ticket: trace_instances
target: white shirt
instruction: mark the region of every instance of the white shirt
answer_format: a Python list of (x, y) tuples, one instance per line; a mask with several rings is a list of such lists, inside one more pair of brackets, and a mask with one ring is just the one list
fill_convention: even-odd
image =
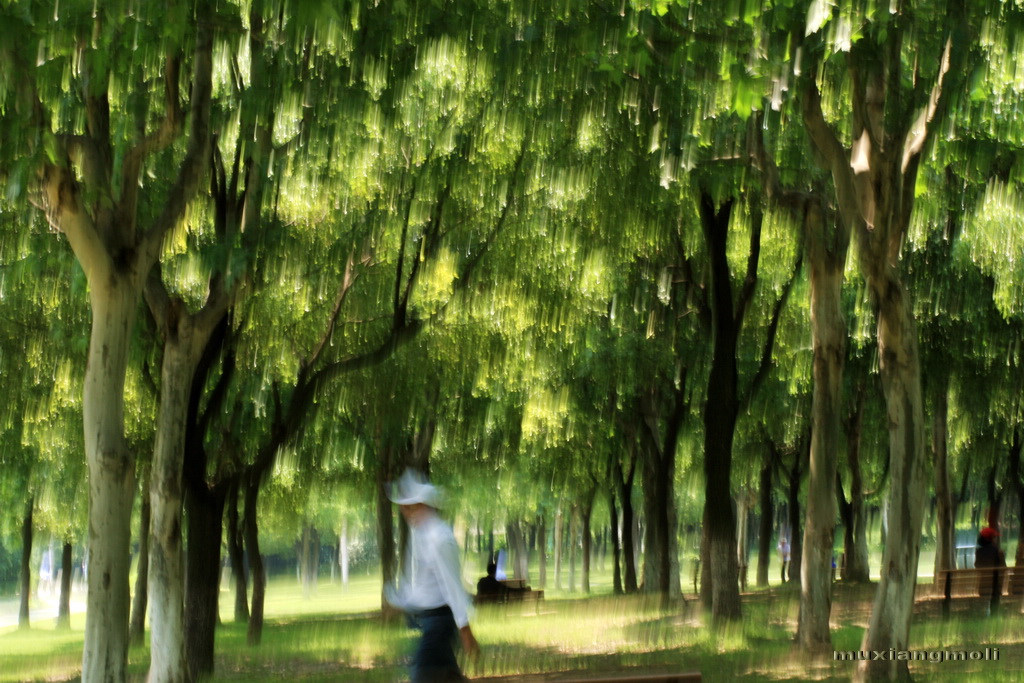
[(437, 608), (446, 605), (451, 609), (457, 626), (461, 628), (468, 625), (471, 610), (469, 597), (462, 584), (458, 547), (451, 528), (434, 513), (429, 513), (417, 526), (410, 526), (410, 566), (406, 566), (398, 592), (389, 602), (407, 611), (419, 611)]

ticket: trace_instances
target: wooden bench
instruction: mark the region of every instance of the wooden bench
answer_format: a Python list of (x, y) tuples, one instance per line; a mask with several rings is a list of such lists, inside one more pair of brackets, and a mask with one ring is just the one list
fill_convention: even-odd
[(1019, 571), (1017, 567), (989, 567), (965, 569), (942, 570), (936, 575), (933, 591), (943, 597), (943, 614), (948, 616), (952, 597), (988, 599), (990, 613), (996, 610), (1003, 595), (1019, 595), (1024, 589), (1024, 572)]
[(1000, 567), (996, 568), (981, 568), (941, 570), (936, 577), (933, 590), (936, 594), (944, 596), (947, 592), (953, 597), (991, 597), (994, 585), (998, 583), (1000, 595), (1009, 595), (1020, 594), (1024, 588), (1024, 573), (1016, 567)]
[(493, 593), (474, 596), (474, 604), (497, 604), (527, 602), (533, 601), (538, 602), (544, 598), (544, 591), (526, 588), (517, 590), (509, 590), (502, 593)]

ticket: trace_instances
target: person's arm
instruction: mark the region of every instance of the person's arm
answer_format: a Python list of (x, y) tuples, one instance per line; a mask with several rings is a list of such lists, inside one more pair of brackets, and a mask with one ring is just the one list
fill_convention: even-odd
[(478, 649), (478, 644), (469, 626), (470, 611), (471, 607), (468, 595), (462, 584), (458, 548), (453, 536), (449, 536), (439, 544), (436, 569), (442, 594), (446, 603), (452, 611), (464, 648), (470, 653), (475, 653)]
[(469, 625), (467, 625), (459, 629), (459, 633), (463, 648), (469, 656), (474, 657), (479, 653), (479, 646), (473, 634)]

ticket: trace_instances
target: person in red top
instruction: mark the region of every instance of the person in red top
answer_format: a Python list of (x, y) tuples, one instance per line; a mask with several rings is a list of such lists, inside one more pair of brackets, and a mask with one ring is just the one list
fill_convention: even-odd
[(975, 568), (1002, 567), (1006, 566), (1004, 551), (999, 546), (999, 532), (994, 528), (990, 526), (986, 526), (980, 531), (978, 539), (978, 548), (976, 549)]

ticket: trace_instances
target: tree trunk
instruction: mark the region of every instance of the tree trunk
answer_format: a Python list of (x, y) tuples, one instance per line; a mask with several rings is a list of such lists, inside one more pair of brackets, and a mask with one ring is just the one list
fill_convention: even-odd
[(758, 546), (758, 560), (756, 584), (759, 588), (768, 586), (774, 508), (771, 463), (766, 459), (761, 470), (759, 482), (759, 508), (760, 512)]
[(150, 614), (150, 667), (148, 679), (151, 683), (174, 683), (190, 679), (185, 657), (184, 594), (184, 559), (182, 550), (183, 462), (186, 418), (191, 384), (201, 345), (192, 353), (191, 327), (182, 319), (180, 328), (167, 330), (164, 346), (159, 405), (151, 477), (150, 498), (151, 502), (149, 590)]
[(252, 602), (247, 632), (247, 641), (250, 646), (260, 645), (262, 633), (266, 578), (259, 546), (257, 517), (256, 513), (260, 484), (258, 476), (250, 476), (246, 482), (243, 522), (246, 550), (253, 585)]
[(803, 550), (802, 544), (801, 521), (799, 494), (802, 476), (801, 457), (799, 449), (794, 454), (794, 464), (789, 474), (789, 480), (787, 490), (787, 510), (789, 519), (791, 554), (788, 581), (795, 584), (801, 584), (801, 570)]
[(124, 383), (131, 335), (141, 295), (141, 285), (125, 275), (109, 273), (107, 278), (89, 279), (92, 316), (92, 325), (84, 383), (83, 416), (89, 487), (88, 595), (83, 653), (82, 680), (87, 681), (122, 681), (126, 679), (129, 609), (129, 559), (131, 511), (136, 487), (134, 458), (128, 451), (124, 437)]
[(30, 629), (31, 562), (31, 558), (33, 538), (33, 524), (34, 496), (30, 496), (25, 509), (21, 533), (22, 546), (20, 572), (19, 629)]
[[(387, 491), (390, 469), (390, 451), (387, 446), (381, 449), (382, 461), (378, 464), (377, 473), (376, 499), (377, 507), (377, 525), (378, 547), (380, 557), (383, 586), (393, 585), (397, 576), (396, 557), (396, 549), (394, 535), (394, 523), (392, 505), (388, 498)], [(381, 603), (385, 611), (388, 606), (382, 594)]]
[(537, 530), (539, 573), (538, 587), (542, 590), (545, 589), (547, 573), (547, 550), (546, 521), (545, 517), (542, 513), (538, 518)]
[(675, 463), (678, 437), (686, 411), (685, 395), (680, 389), (674, 392), (674, 403), (666, 423), (663, 439), (659, 433), (653, 389), (645, 399), (641, 437), (641, 469), (644, 487), (645, 541), (643, 591), (661, 593), (664, 605), (681, 594), (678, 559), (677, 516), (674, 493)]
[(208, 676), (214, 671), (215, 631), (218, 620), (221, 571), (221, 547), (224, 511), (228, 483), (223, 483), (211, 490), (205, 486), (187, 488), (185, 498), (188, 527), (188, 541), (185, 590), (185, 640), (188, 670), (194, 679)]
[(70, 629), (70, 615), (71, 577), (73, 570), (73, 546), (69, 541), (65, 541), (62, 548), (61, 573), (61, 577), (60, 594), (58, 606), (58, 615), (56, 625), (58, 630), (65, 630)]
[(638, 592), (636, 553), (634, 534), (635, 519), (632, 497), (632, 492), (635, 475), (635, 467), (630, 470), (628, 475), (621, 480), (619, 490), (620, 501), (622, 508), (622, 541), (624, 580), (623, 589), (626, 594)]
[(348, 586), (349, 580), (349, 552), (348, 547), (349, 543), (348, 534), (348, 520), (346, 516), (342, 520), (342, 527), (339, 539), (339, 562), (343, 586)]
[(989, 471), (986, 488), (987, 496), (987, 500), (986, 521), (987, 525), (999, 530), (1000, 529), (1001, 507), (1003, 495), (1002, 491), (997, 485), (998, 462), (993, 464)]
[(863, 501), (863, 482), (859, 460), (861, 442), (864, 396), (863, 387), (857, 393), (857, 402), (851, 423), (851, 428), (847, 438), (847, 458), (850, 469), (851, 510), (852, 534), (849, 538), (850, 544), (844, 545), (846, 574), (843, 579), (851, 582), (866, 583), (870, 581), (867, 531), (868, 525), (868, 512)]
[[(862, 644), (863, 650), (907, 649), (917, 573), (923, 506), (927, 489), (925, 478), (923, 413), (917, 335), (909, 298), (897, 276), (893, 274), (887, 282), (871, 284), (878, 307), (878, 340), (880, 367), (888, 417), (891, 479), (887, 503), (891, 514), (882, 561), (882, 570), (869, 626)], [(902, 676), (907, 672), (907, 663), (869, 662), (862, 662), (857, 671), (860, 679)]]
[(556, 510), (554, 533), (554, 559), (555, 565), (554, 569), (556, 590), (561, 590), (562, 547), (563, 543), (563, 521), (561, 507)]
[(582, 592), (590, 594), (590, 580), (592, 540), (591, 525), (594, 498), (596, 493), (596, 488), (591, 488), (587, 495), (583, 499), (580, 512), (581, 520), (582, 546), (582, 563), (581, 584)]
[(748, 539), (748, 505), (745, 495), (739, 499), (737, 506), (737, 545), (736, 550), (739, 574), (740, 588), (745, 591), (747, 584), (748, 556), (748, 550), (749, 546)]
[(238, 497), (242, 485), (240, 477), (236, 477), (230, 484), (227, 501), (227, 518), (228, 524), (227, 537), (227, 546), (235, 584), (234, 621), (239, 623), (248, 622), (249, 618), (248, 597), (248, 576), (244, 552), (244, 540), (238, 512)]
[(304, 522), (303, 526), (299, 557), (299, 563), (300, 577), (304, 598), (309, 599), (312, 595), (312, 533), (313, 535), (312, 525)]
[(731, 505), (724, 503), (732, 500), (731, 485), (732, 448), (738, 409), (736, 352), (739, 329), (734, 311), (731, 278), (726, 252), (732, 202), (728, 201), (716, 211), (712, 198), (703, 192), (700, 198), (701, 223), (711, 263), (711, 299), (713, 348), (703, 416), (704, 426), (703, 466), (705, 477), (705, 497), (701, 545), (702, 553), (701, 600), (705, 609), (710, 610), (713, 621), (738, 619), (741, 614), (735, 546), (735, 516)]
[[(1017, 495), (1019, 528), (1018, 540), (1014, 563), (1018, 568), (1024, 566), (1024, 480), (1021, 476), (1021, 466), (1020, 462), (1022, 446), (1019, 426), (1015, 427), (1013, 431), (1011, 446), (1009, 451), (1007, 476)], [(1021, 609), (1024, 610), (1024, 602)], [(953, 567), (955, 568), (955, 561)]]
[(528, 580), (528, 553), (526, 540), (520, 520), (516, 519), (509, 522), (506, 527), (506, 536), (509, 553), (508, 561), (511, 565), (513, 577), (519, 580)]
[(619, 522), (615, 499), (615, 492), (612, 490), (608, 492), (608, 502), (610, 518), (610, 529), (612, 550), (613, 572), (613, 594), (620, 595), (623, 593), (623, 588), (620, 561), (621, 549), (618, 527)]
[(147, 474), (144, 480), (142, 491), (140, 509), (139, 555), (137, 565), (137, 572), (129, 630), (130, 643), (138, 645), (143, 643), (145, 632), (145, 624), (148, 602), (149, 544), (150, 536), (149, 532), (151, 520), (150, 478)]
[(800, 556), (801, 595), (797, 641), (805, 652), (826, 652), (832, 649), (829, 624), (831, 604), (832, 567), (836, 510), (835, 490), (837, 467), (836, 455), (840, 451), (843, 377), (847, 332), (841, 304), (841, 292), (849, 235), (839, 222), (828, 231), (817, 203), (808, 205), (805, 221), (810, 259), (811, 320), (813, 344), (813, 397), (809, 476), (804, 533)]
[(569, 563), (568, 590), (571, 594), (575, 592), (576, 570), (577, 534), (577, 508), (575, 505), (571, 507), (568, 523), (568, 555)]
[[(948, 374), (942, 378), (935, 400), (932, 435), (932, 451), (934, 459), (936, 504), (936, 549), (934, 569), (934, 575), (936, 582), (941, 571), (955, 569), (955, 541), (952, 492), (949, 478), (947, 440), (948, 392)], [(1024, 547), (1024, 542), (1017, 547)]]

